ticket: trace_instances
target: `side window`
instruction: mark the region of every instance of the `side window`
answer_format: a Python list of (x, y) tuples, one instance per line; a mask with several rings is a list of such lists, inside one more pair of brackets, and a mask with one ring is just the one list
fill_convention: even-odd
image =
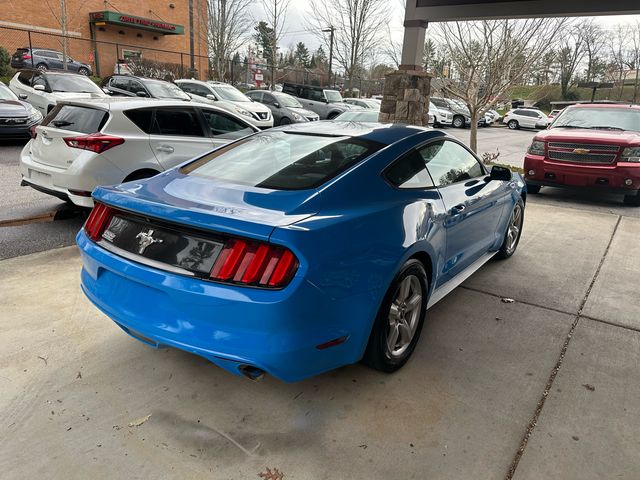
[(192, 108), (157, 108), (155, 116), (155, 120), (152, 131), (152, 134), (202, 137), (205, 136), (200, 123), (196, 110)]
[(385, 176), (390, 183), (399, 188), (406, 189), (425, 188), (432, 187), (433, 183), (427, 171), (423, 158), (417, 152), (413, 152), (397, 161), (386, 171)]
[(420, 149), (419, 153), (423, 159), (432, 178), (436, 186), (443, 187), (451, 184), (476, 178), (486, 174), (482, 166), (475, 156), (462, 146), (454, 142), (444, 140), (432, 143)]
[(518, 109), (513, 111), (513, 114), (516, 115), (526, 116), (526, 115), (523, 110)]
[(144, 109), (138, 109), (125, 111), (124, 115), (146, 134), (151, 133), (151, 124), (153, 116), (153, 110), (148, 108)]
[(36, 85), (40, 85), (45, 87), (46, 88), (47, 86), (45, 78), (41, 75), (35, 75), (32, 79), (32, 86), (35, 87)]
[[(42, 50), (37, 50), (33, 52), (35, 55), (40, 56), (46, 58), (57, 59), (59, 55), (55, 52)], [(60, 55), (60, 60), (62, 60), (62, 55)]]
[(201, 85), (195, 84), (191, 84), (192, 88), (192, 93), (199, 96), (206, 97), (207, 95), (211, 95), (212, 93), (208, 88)]
[(250, 92), (246, 93), (246, 95), (253, 100), (257, 102), (261, 102), (262, 100), (262, 92)]
[(31, 82), (32, 72), (30, 71), (24, 71), (20, 73), (18, 77), (19, 82), (25, 85), (29, 86)]
[(237, 139), (253, 133), (253, 129), (233, 118), (217, 111), (205, 109), (201, 109), (210, 132), (212, 137), (220, 139)]
[(307, 88), (302, 88), (300, 91), (300, 97), (306, 99), (313, 100), (312, 96), (311, 95), (311, 90)]
[(109, 83), (109, 86), (115, 88), (128, 91), (129, 89), (130, 80), (128, 78), (118, 77), (112, 77)]
[(270, 105), (275, 105), (277, 102), (276, 98), (273, 95), (265, 93), (263, 95), (263, 100), (262, 98), (263, 103)]
[(139, 92), (147, 92), (141, 83), (135, 80), (131, 80), (129, 84), (128, 90), (136, 94)]

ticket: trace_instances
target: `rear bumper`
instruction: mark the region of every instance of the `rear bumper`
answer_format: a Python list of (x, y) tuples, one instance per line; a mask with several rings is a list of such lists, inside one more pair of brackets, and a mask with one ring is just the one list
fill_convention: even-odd
[[(528, 184), (544, 186), (551, 186), (584, 189), (590, 188), (604, 190), (615, 193), (626, 194), (632, 194), (640, 190), (640, 164), (626, 163), (616, 163), (609, 165), (570, 164), (551, 161), (542, 156), (526, 154), (524, 163), (525, 179)], [(533, 170), (533, 174), (528, 173)]]
[[(296, 381), (340, 366), (358, 361), (362, 355), (358, 342), (353, 342), (348, 329), (331, 327), (331, 320), (344, 315), (343, 300), (333, 300), (303, 278), (300, 272), (285, 289), (276, 291), (217, 284), (152, 268), (115, 255), (89, 240), (82, 230), (76, 238), (83, 260), (81, 279), (82, 290), (95, 305), (110, 317), (126, 332), (138, 340), (155, 347), (173, 347), (199, 355), (232, 373), (239, 374), (241, 365), (256, 367), (286, 382)], [(343, 336), (349, 337), (344, 343), (327, 349), (317, 349), (318, 345)], [(349, 296), (344, 302), (371, 302), (365, 296), (360, 300)]]

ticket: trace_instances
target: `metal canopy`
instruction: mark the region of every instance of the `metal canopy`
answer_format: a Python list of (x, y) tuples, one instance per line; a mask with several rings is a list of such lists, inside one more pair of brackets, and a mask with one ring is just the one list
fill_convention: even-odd
[(640, 14), (640, 0), (514, 0), (510, 1), (506, 0), (407, 0), (405, 19), (405, 26), (418, 26), (428, 22), (455, 21), (503, 18), (580, 16), (616, 15), (629, 14)]

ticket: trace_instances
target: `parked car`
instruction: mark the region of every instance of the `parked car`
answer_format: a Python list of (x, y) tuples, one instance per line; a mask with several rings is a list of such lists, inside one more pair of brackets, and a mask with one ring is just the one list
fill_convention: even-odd
[(313, 86), (283, 83), (283, 92), (298, 98), (304, 107), (317, 113), (322, 120), (327, 119), (333, 119), (343, 112), (352, 108), (349, 104), (345, 103), (339, 91)]
[(18, 98), (4, 83), (0, 82), (0, 140), (13, 139), (28, 139), (30, 135), (30, 129), (41, 122), (43, 117), (41, 113), (30, 104), (23, 100)]
[(280, 92), (275, 91), (271, 92), (258, 90), (246, 92), (246, 95), (255, 102), (261, 103), (271, 110), (274, 125), (283, 125), (311, 121), (318, 121), (319, 117), (316, 113), (309, 110), (304, 109), (298, 100), (293, 96)]
[(526, 155), (524, 163), (525, 175), (528, 191), (537, 194), (542, 186), (565, 187), (606, 191), (624, 194), (624, 203), (634, 206), (640, 206), (640, 106), (625, 104), (581, 104), (566, 107), (555, 120), (549, 129), (536, 134)]
[(253, 102), (253, 100), (231, 85), (220, 82), (215, 82), (211, 81), (205, 82), (192, 79), (176, 80), (176, 84), (185, 92), (192, 96), (198, 101), (213, 104), (232, 112), (243, 116), (256, 126), (263, 129), (272, 127), (274, 123), (274, 119), (270, 110), (267, 106)]
[(435, 127), (448, 126), (452, 124), (453, 120), (453, 112), (446, 108), (437, 107), (434, 103), (430, 101), (429, 106), (429, 113), (435, 118), (433, 123)]
[(93, 81), (82, 75), (72, 73), (48, 71), (42, 72), (38, 70), (21, 70), (10, 80), (9, 87), (15, 94), (32, 105), (44, 115), (48, 114), (58, 102), (72, 98), (95, 98), (106, 97), (106, 95)]
[(496, 123), (500, 121), (502, 117), (496, 110), (492, 109), (485, 111), (485, 117), (491, 117), (491, 123)]
[(551, 121), (541, 110), (532, 108), (516, 108), (506, 113), (503, 118), (503, 123), (507, 125), (509, 129), (515, 130), (521, 128), (533, 128), (542, 129), (547, 128)]
[(167, 81), (136, 76), (126, 75), (113, 75), (103, 79), (101, 83), (102, 89), (111, 96), (138, 97), (164, 99), (173, 99), (186, 101), (190, 101), (191, 97), (183, 92), (178, 86), (173, 83)]
[(438, 108), (448, 110), (452, 112), (452, 126), (459, 128), (463, 128), (469, 126), (471, 122), (470, 114), (468, 108), (462, 102), (451, 99), (439, 97), (430, 97), (430, 101)]
[[(64, 57), (63, 53), (55, 50), (40, 48), (32, 48), (25, 47), (18, 48), (11, 58), (10, 63), (11, 67), (15, 69), (35, 68), (41, 71), (54, 70), (64, 70)], [(67, 57), (67, 71), (74, 72), (87, 76), (92, 74), (92, 67), (88, 64), (79, 62), (68, 56)]]
[(344, 102), (357, 108), (371, 109), (378, 110), (380, 109), (381, 103), (377, 101), (372, 99), (356, 98), (345, 98)]
[(361, 109), (355, 110), (356, 109), (343, 112), (333, 119), (336, 121), (345, 122), (378, 122), (379, 112), (378, 110), (366, 109)]
[(391, 373), (406, 364), (418, 340), (428, 309), (494, 256), (506, 259), (515, 253), (523, 226), (525, 199), (524, 182), (520, 175), (497, 165), (490, 172), (462, 143), (440, 131), (412, 126), (390, 126), (337, 122), (308, 122), (259, 133), (150, 179), (95, 189), (95, 207), (77, 238), (83, 261), (81, 284), (86, 296), (131, 336), (153, 347), (170, 346), (203, 356), (228, 371), (255, 379), (267, 373), (285, 381), (295, 381), (362, 360), (375, 369)]
[(35, 137), (21, 151), (20, 164), (23, 184), (83, 207), (92, 207), (91, 192), (99, 185), (113, 184), (149, 177), (258, 130), (243, 118), (212, 106), (175, 100), (156, 100), (121, 98), (107, 98), (98, 100), (78, 100), (59, 103), (55, 108), (35, 130)]

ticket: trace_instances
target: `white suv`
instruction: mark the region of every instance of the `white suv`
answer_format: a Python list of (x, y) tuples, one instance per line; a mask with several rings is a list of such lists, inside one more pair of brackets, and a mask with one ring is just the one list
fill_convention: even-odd
[(98, 100), (78, 100), (59, 103), (35, 130), (35, 137), (26, 144), (21, 153), (20, 164), (23, 184), (83, 207), (93, 207), (91, 194), (96, 186), (116, 184), (152, 176), (234, 140), (260, 130), (241, 117), (208, 105), (177, 100), (156, 100), (129, 98), (106, 98)]
[(255, 102), (231, 85), (220, 82), (215, 82), (211, 81), (205, 82), (193, 79), (183, 79), (174, 81), (183, 91), (191, 95), (194, 100), (205, 103), (209, 103), (229, 111), (243, 116), (253, 124), (259, 128), (264, 129), (272, 127), (274, 122), (270, 109), (261, 103)]
[(441, 126), (448, 126), (452, 125), (453, 121), (453, 114), (450, 110), (444, 109), (439, 108), (431, 102), (429, 102), (429, 114), (434, 117), (433, 125), (436, 127)]
[(552, 120), (540, 110), (532, 108), (517, 108), (512, 110), (511, 110), (504, 115), (503, 122), (510, 129), (514, 130), (520, 128), (536, 128), (543, 129), (548, 127)]

